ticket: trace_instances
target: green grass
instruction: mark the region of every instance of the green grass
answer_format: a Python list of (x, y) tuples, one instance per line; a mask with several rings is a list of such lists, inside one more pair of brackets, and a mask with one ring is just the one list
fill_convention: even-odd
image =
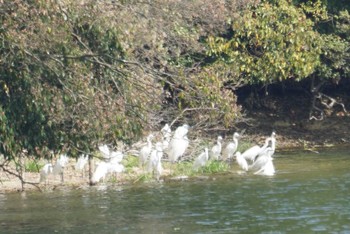
[(39, 163), (34, 160), (33, 161), (29, 161), (25, 163), (25, 171), (28, 172), (39, 172), (40, 170), (44, 165), (41, 163)]

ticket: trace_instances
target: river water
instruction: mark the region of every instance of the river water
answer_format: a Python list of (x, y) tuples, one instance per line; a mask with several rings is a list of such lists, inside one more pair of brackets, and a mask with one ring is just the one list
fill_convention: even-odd
[(129, 186), (98, 186), (87, 189), (56, 191), (42, 193), (36, 192), (27, 192), (25, 196), (18, 194), (0, 194), (0, 233), (139, 233), (326, 233), (350, 233), (350, 149), (322, 150), (317, 154), (310, 152), (298, 152), (276, 153), (274, 161), (277, 172), (275, 176), (271, 177), (237, 173), (238, 168), (233, 166), (231, 175), (204, 180), (160, 183), (153, 183)]

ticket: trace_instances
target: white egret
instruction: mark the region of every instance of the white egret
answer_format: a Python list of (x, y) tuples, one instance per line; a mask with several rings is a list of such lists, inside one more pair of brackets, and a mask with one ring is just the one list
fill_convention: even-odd
[(236, 157), (236, 161), (237, 163), (241, 168), (242, 169), (245, 171), (248, 171), (248, 164), (246, 160), (242, 155), (240, 152), (236, 152), (236, 154), (234, 156)]
[(82, 177), (84, 177), (85, 171), (85, 165), (87, 164), (88, 160), (88, 155), (82, 154), (81, 154), (78, 159), (75, 165), (75, 170), (80, 171), (82, 171)]
[(265, 144), (261, 147), (257, 145), (254, 146), (248, 149), (244, 152), (242, 153), (242, 157), (243, 157), (247, 160), (254, 162), (255, 158), (259, 155), (259, 153), (263, 152), (267, 147), (269, 143), (270, 139), (270, 137), (265, 140)]
[(223, 138), (220, 136), (218, 136), (217, 140), (217, 144), (212, 147), (210, 154), (210, 158), (213, 160), (219, 160), (221, 154), (222, 146), (221, 142)]
[(240, 136), (236, 131), (233, 135), (233, 141), (228, 143), (224, 150), (223, 151), (223, 160), (229, 159), (230, 160), (233, 156), (237, 149), (238, 145), (238, 139)]
[(199, 168), (205, 166), (205, 165), (207, 162), (209, 158), (208, 148), (206, 147), (202, 153), (196, 158), (193, 164), (193, 170), (198, 171)]
[(66, 154), (61, 154), (59, 158), (56, 162), (54, 166), (53, 167), (53, 174), (56, 175), (61, 175), (61, 181), (63, 184), (64, 180), (64, 169), (66, 165), (69, 161), (69, 159)]
[(170, 138), (171, 136), (171, 129), (169, 125), (170, 124), (165, 124), (163, 128), (162, 127), (161, 132), (164, 138)]
[(48, 163), (43, 166), (43, 167), (40, 171), (40, 184), (41, 182), (45, 182), (46, 185), (48, 181), (48, 175), (52, 173), (53, 171), (53, 167), (51, 163)]
[(108, 166), (107, 172), (113, 174), (117, 177), (118, 173), (124, 172), (125, 170), (125, 169), (124, 165), (120, 164), (116, 161), (112, 162), (107, 163), (107, 168)]
[(144, 166), (146, 163), (148, 159), (152, 149), (152, 143), (151, 141), (153, 138), (154, 137), (153, 134), (149, 134), (147, 137), (147, 145), (142, 147), (140, 151), (139, 158), (139, 162), (140, 166)]
[(166, 150), (169, 146), (171, 138), (171, 129), (169, 125), (168, 124), (164, 124), (166, 125), (161, 129), (161, 131), (163, 138), (163, 143), (162, 141), (163, 146), (163, 150)]
[(186, 150), (189, 144), (189, 140), (186, 135), (187, 135), (189, 127), (187, 124), (184, 124), (184, 125), (177, 128), (175, 132), (173, 137), (170, 142), (169, 147), (167, 151), (169, 158), (170, 162), (175, 162), (181, 157), (182, 157)]
[(157, 142), (154, 150), (152, 150), (148, 166), (148, 171), (153, 173), (158, 181), (161, 175), (163, 170), (161, 162), (161, 160), (163, 156), (163, 145), (161, 142)]
[(120, 151), (112, 151), (110, 155), (110, 157), (109, 162), (113, 164), (119, 163), (123, 160), (124, 154)]
[(266, 139), (271, 142), (271, 146), (270, 146), (263, 148), (262, 149), (259, 153), (255, 158), (254, 161), (262, 155), (268, 154), (267, 153), (268, 150), (271, 151), (270, 154), (272, 158), (273, 153), (274, 155), (276, 142), (275, 134), (276, 136), (275, 132), (272, 132), (271, 136), (268, 138)]
[(105, 160), (109, 160), (110, 156), (110, 152), (109, 148), (105, 143), (104, 145), (98, 146), (99, 150), (102, 154), (102, 155)]
[(259, 156), (255, 162), (249, 168), (257, 171), (254, 174), (271, 176), (275, 174), (275, 169), (272, 160), (273, 160), (272, 155), (272, 154), (274, 151), (273, 149), (269, 147), (265, 152), (264, 154)]
[(189, 125), (185, 124), (181, 125), (183, 126), (180, 126), (175, 130), (174, 137), (181, 137), (186, 136), (189, 130)]
[(91, 182), (93, 183), (91, 184), (95, 184), (97, 183), (102, 179), (104, 180), (109, 169), (109, 163), (107, 163), (103, 161), (97, 163), (97, 166), (92, 176)]

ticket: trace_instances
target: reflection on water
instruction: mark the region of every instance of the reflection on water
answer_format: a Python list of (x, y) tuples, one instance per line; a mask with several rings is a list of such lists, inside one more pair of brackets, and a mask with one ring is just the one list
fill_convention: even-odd
[(237, 167), (233, 167), (233, 173), (225, 177), (205, 181), (152, 184), (117, 187), (95, 187), (84, 190), (54, 191), (45, 193), (29, 192), (24, 196), (17, 194), (0, 194), (0, 233), (9, 233), (149, 233), (305, 233), (321, 232), (328, 233), (350, 233), (350, 205), (349, 201), (350, 189), (350, 157), (349, 150), (337, 151), (326, 150), (319, 154), (294, 152), (276, 154), (274, 162), (278, 173), (273, 177), (264, 177), (250, 174), (242, 175), (236, 173)]

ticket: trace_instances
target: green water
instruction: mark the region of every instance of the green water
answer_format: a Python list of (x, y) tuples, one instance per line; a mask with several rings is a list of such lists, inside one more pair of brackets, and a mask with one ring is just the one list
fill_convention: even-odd
[(228, 176), (193, 182), (178, 182), (129, 186), (119, 186), (111, 187), (99, 186), (82, 190), (55, 191), (43, 193), (35, 192), (27, 192), (25, 198), (19, 194), (0, 194), (0, 233), (138, 233), (324, 233), (350, 233), (350, 150), (346, 149), (336, 150), (322, 150), (319, 154), (300, 152), (276, 153), (274, 161), (277, 172), (274, 177), (266, 177), (249, 174), (244, 176), (236, 173), (237, 167), (232, 168), (233, 172)]

